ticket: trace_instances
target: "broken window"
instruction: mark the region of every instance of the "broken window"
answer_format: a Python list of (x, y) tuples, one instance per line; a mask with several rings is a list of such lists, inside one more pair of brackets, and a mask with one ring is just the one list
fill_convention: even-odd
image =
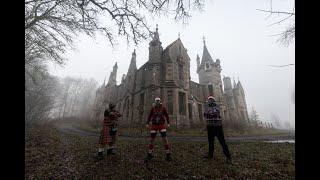
[(189, 119), (192, 119), (192, 104), (190, 103), (188, 103), (189, 117)]
[(179, 80), (183, 80), (183, 65), (179, 64)]
[(168, 90), (170, 91), (167, 91), (167, 98), (168, 106), (167, 104), (168, 108), (168, 112), (169, 114), (173, 114), (173, 99), (172, 90)]
[(182, 115), (186, 115), (186, 106), (185, 97), (185, 93), (181, 92), (179, 92), (179, 114)]

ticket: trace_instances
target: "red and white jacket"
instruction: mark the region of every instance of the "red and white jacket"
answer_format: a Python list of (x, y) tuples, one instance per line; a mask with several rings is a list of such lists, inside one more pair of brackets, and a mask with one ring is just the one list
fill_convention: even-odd
[(168, 125), (169, 123), (169, 117), (166, 109), (161, 103), (158, 107), (157, 105), (153, 107), (152, 106), (152, 110), (151, 108), (148, 118), (147, 123), (148, 125), (150, 122), (151, 120), (152, 124), (157, 125), (165, 124), (165, 122), (166, 120)]

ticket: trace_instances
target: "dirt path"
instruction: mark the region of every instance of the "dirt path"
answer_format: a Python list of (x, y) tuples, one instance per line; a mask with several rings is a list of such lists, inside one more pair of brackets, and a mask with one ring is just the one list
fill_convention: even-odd
[[(272, 135), (252, 136), (226, 137), (226, 140), (230, 142), (248, 142), (265, 141), (269, 141), (290, 140), (295, 140), (295, 135), (293, 134), (289, 134), (291, 135)], [(82, 136), (93, 136), (98, 137), (99, 135), (98, 133), (86, 131), (79, 129), (76, 128), (72, 126), (59, 126), (60, 125), (57, 126), (60, 132), (64, 133), (81, 135)], [(200, 142), (207, 141), (207, 137), (201, 136), (194, 136), (190, 137), (186, 136), (180, 137), (182, 136), (171, 136), (171, 138), (169, 134), (170, 141), (187, 142), (193, 141)], [(148, 138), (148, 136), (131, 136), (119, 135), (119, 139), (130, 140), (142, 140)]]

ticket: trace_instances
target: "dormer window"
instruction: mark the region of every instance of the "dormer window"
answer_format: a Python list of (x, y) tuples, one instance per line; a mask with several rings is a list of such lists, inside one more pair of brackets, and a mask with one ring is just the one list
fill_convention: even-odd
[(205, 70), (209, 69), (210, 67), (210, 65), (208, 61), (206, 64), (205, 62)]

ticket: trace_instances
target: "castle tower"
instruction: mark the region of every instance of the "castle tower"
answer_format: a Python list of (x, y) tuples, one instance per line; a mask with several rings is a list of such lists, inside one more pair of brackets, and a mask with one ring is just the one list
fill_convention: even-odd
[(197, 73), (200, 66), (200, 58), (198, 54), (197, 55), (196, 61), (197, 63)]
[(134, 53), (133, 51), (132, 56), (128, 71), (127, 75), (134, 74), (134, 73), (137, 69), (136, 64), (136, 53), (134, 48)]
[(149, 44), (149, 62), (161, 62), (161, 56), (163, 49), (161, 45), (162, 43), (160, 42), (158, 30), (158, 24), (156, 27), (156, 31), (154, 33), (152, 41)]
[(105, 90), (104, 95), (105, 93), (104, 103), (103, 103), (105, 107), (107, 107), (107, 103), (108, 104), (113, 101), (114, 101), (116, 96), (116, 92), (115, 87), (116, 89), (116, 84), (117, 70), (118, 68), (117, 61), (113, 67), (113, 70), (110, 75), (109, 78), (109, 80), (105, 88)]
[(204, 44), (203, 48), (203, 52), (201, 62), (198, 68), (197, 72), (199, 76), (199, 83), (204, 85), (208, 85), (208, 95), (213, 94), (216, 98), (216, 99), (221, 101), (222, 99), (223, 93), (221, 77), (221, 71), (220, 60), (218, 59), (214, 62), (208, 50), (206, 45), (205, 40), (203, 40)]
[(105, 87), (105, 83), (106, 77), (105, 75), (104, 81), (102, 86)]
[(116, 85), (116, 79), (118, 66), (117, 65), (117, 61), (113, 67), (113, 70), (110, 75), (109, 78), (108, 84), (106, 85)]
[(239, 120), (246, 124), (250, 123), (249, 122), (247, 107), (245, 97), (244, 91), (242, 86), (239, 80), (238, 81), (238, 82), (233, 90), (235, 103), (238, 114)]
[(125, 79), (126, 75), (124, 73), (121, 80), (121, 84), (125, 83)]
[(136, 70), (137, 72), (136, 63), (136, 55), (135, 48), (133, 54), (132, 52), (132, 56), (131, 60), (127, 74), (125, 78), (126, 83), (126, 87), (129, 92), (133, 92), (134, 90), (135, 76)]
[(236, 107), (234, 99), (233, 88), (232, 86), (230, 77), (225, 77), (223, 78), (224, 86), (224, 90), (226, 102), (227, 109), (226, 107), (227, 120), (234, 123), (235, 122), (237, 121), (238, 117), (237, 110), (236, 112)]
[(159, 96), (160, 97), (161, 96), (160, 87), (161, 74), (162, 66), (162, 53), (163, 49), (161, 45), (162, 44), (160, 41), (158, 29), (158, 25), (157, 25), (151, 41), (149, 43), (149, 56), (148, 61), (144, 66), (143, 76), (144, 86), (146, 89), (145, 94), (145, 100), (146, 98), (145, 104), (150, 105), (154, 102), (154, 98)]

